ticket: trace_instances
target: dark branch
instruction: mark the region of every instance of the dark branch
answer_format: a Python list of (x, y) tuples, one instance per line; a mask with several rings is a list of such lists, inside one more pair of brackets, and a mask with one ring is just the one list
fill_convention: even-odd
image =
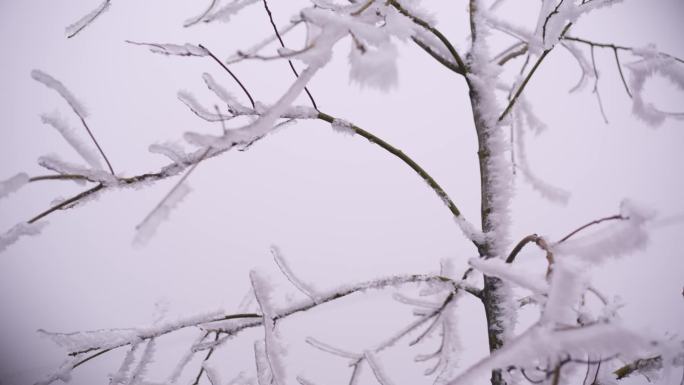
[(467, 71), (467, 67), (454, 47), (451, 43), (440, 31), (433, 27), (426, 21), (412, 14), (402, 6), (395, 0), (388, 0), (388, 3), (396, 9), (403, 15), (409, 18), (415, 23), (431, 32), (434, 35), (444, 44), (456, 62), (460, 71), (458, 73), (464, 76)]
[(568, 234), (556, 243), (554, 244), (560, 244), (566, 241), (578, 233), (594, 225), (599, 224), (603, 222), (615, 220), (625, 220), (629, 218), (627, 218), (619, 214), (607, 217), (606, 217), (592, 221), (586, 224), (581, 226)]
[[(274, 21), (272, 13), (268, 5), (267, 0), (263, 0), (263, 3), (271, 24), (277, 38), (280, 43), (281, 47), (286, 48), (283, 40)], [(308, 89), (308, 87), (303, 87), (314, 109), (319, 110), (315, 101), (312, 95)], [(291, 60), (288, 59), (289, 66), (294, 74), (298, 79), (299, 75), (293, 64)]]
[(224, 69), (236, 82), (241, 88), (248, 98), (253, 108), (257, 108), (256, 107), (254, 100), (249, 92), (243, 84), (235, 74), (219, 59), (208, 49), (204, 46), (200, 44), (199, 47), (206, 51), (208, 55)]

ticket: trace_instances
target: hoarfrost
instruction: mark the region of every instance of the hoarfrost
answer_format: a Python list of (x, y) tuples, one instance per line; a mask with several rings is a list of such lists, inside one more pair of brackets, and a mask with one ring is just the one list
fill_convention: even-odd
[(468, 239), (479, 244), (484, 244), (486, 237), (484, 233), (477, 228), (462, 215), (453, 218), (465, 236)]
[(131, 374), (131, 378), (128, 382), (129, 385), (135, 385), (141, 383), (147, 370), (148, 365), (152, 362), (152, 359), (155, 351), (156, 343), (154, 338), (148, 339), (148, 341), (136, 367)]
[(587, 286), (583, 278), (582, 271), (576, 266), (574, 266), (568, 261), (560, 259), (555, 261), (551, 277), (548, 298), (541, 318), (541, 322), (549, 322), (564, 325), (575, 325), (577, 321), (577, 314), (575, 308)]
[[(530, 185), (530, 186), (542, 196), (551, 202), (563, 205), (567, 204), (571, 196), (568, 191), (552, 185), (543, 180), (535, 175), (531, 170), (527, 159), (525, 143), (525, 132), (521, 120), (521, 109), (516, 108), (513, 112), (514, 116), (513, 123), (513, 128), (516, 135), (516, 144), (517, 152), (515, 153), (517, 160), (516, 168), (520, 170), (524, 178)], [(528, 117), (528, 122), (532, 119), (530, 114), (523, 114)]]
[(63, 161), (55, 155), (46, 155), (38, 158), (38, 163), (40, 166), (63, 175), (77, 175), (82, 176), (91, 181), (99, 182), (108, 185), (113, 185), (119, 182), (116, 177), (105, 171), (100, 169), (89, 169)]
[(320, 297), (315, 289), (310, 285), (304, 282), (297, 277), (293, 272), (286, 260), (283, 256), (281, 250), (275, 245), (271, 245), (271, 252), (277, 265), (281, 271), (286, 277), (294, 286), (308, 297), (315, 303), (320, 303)]
[(597, 264), (608, 257), (622, 257), (645, 247), (649, 239), (644, 224), (653, 217), (653, 213), (638, 206), (630, 201), (626, 200), (621, 205), (621, 213), (624, 219), (619, 221), (615, 221), (603, 228), (587, 235), (574, 237), (553, 246), (554, 254), (572, 255)]
[(4, 251), (11, 245), (18, 241), (21, 237), (38, 235), (43, 228), (47, 225), (47, 222), (37, 222), (35, 223), (20, 223), (16, 225), (11, 228), (5, 233), (0, 235), (0, 252)]
[(91, 148), (78, 138), (78, 136), (74, 130), (63, 120), (59, 114), (55, 113), (51, 114), (41, 114), (41, 121), (45, 124), (49, 125), (56, 129), (62, 136), (81, 157), (84, 160), (94, 169), (99, 170), (103, 170), (99, 155), (93, 148)]
[(107, 10), (111, 4), (111, 0), (104, 0), (99, 6), (72, 24), (66, 27), (65, 32), (68, 38), (73, 37), (95, 20), (99, 16)]
[(595, 76), (592, 66), (589, 63), (580, 49), (574, 44), (566, 41), (561, 45), (566, 48), (576, 60), (581, 70), (581, 75), (578, 83), (569, 90), (570, 93), (576, 92), (581, 90), (585, 87), (588, 82), (588, 79), (594, 78)]
[(362, 86), (367, 86), (385, 91), (389, 90), (396, 86), (398, 78), (397, 65), (396, 67), (397, 52), (396, 47), (389, 43), (379, 46), (375, 49), (369, 49), (352, 42), (352, 48), (349, 55), (350, 69), (350, 80)]
[(257, 379), (259, 385), (271, 385), (274, 381), (273, 375), (266, 355), (265, 340), (257, 340), (254, 344), (255, 360), (257, 372)]
[(331, 124), (331, 126), (335, 132), (337, 132), (343, 134), (352, 136), (356, 133), (351, 123), (342, 119), (339, 119), (335, 118)]
[(189, 43), (181, 44), (183, 45), (168, 43), (149, 43), (126, 40), (126, 42), (130, 44), (148, 47), (151, 52), (171, 56), (186, 56), (203, 57), (208, 55), (207, 49)]
[(210, 122), (217, 122), (222, 121), (229, 120), (233, 118), (233, 116), (224, 115), (215, 113), (208, 110), (201, 105), (195, 98), (192, 94), (186, 91), (179, 91), (177, 95), (179, 100), (185, 104), (194, 114), (203, 119)]
[(26, 173), (19, 173), (7, 179), (0, 181), (0, 199), (4, 198), (8, 196), (12, 193), (17, 191), (29, 182), (30, 178)]
[(218, 96), (228, 107), (233, 113), (240, 114), (248, 114), (254, 112), (248, 108), (243, 105), (231, 94), (223, 87), (217, 82), (214, 79), (209, 73), (204, 73), (202, 76), (203, 79), (208, 88)]
[(542, 325), (534, 325), (525, 332), (475, 364), (448, 383), (450, 385), (469, 385), (486, 376), (494, 369), (506, 368), (512, 366), (527, 368), (536, 362), (557, 362), (569, 355), (579, 357), (590, 354), (608, 357), (617, 354), (636, 354), (648, 351), (651, 345), (637, 334), (618, 325), (608, 324), (596, 324), (591, 326), (580, 328), (557, 330), (551, 327)]
[(52, 373), (48, 375), (42, 380), (35, 383), (34, 385), (48, 385), (58, 380), (66, 383), (71, 380), (71, 373), (75, 366), (79, 361), (79, 357), (69, 357), (62, 363), (59, 369)]
[(160, 224), (167, 220), (171, 212), (189, 193), (191, 189), (187, 184), (181, 183), (164, 198), (141, 223), (136, 226), (136, 234), (134, 240), (134, 244), (139, 245), (143, 245), (147, 243), (155, 233)]
[(190, 157), (179, 144), (167, 142), (167, 143), (158, 144), (154, 144), (150, 145), (148, 149), (151, 153), (155, 153), (160, 154), (165, 156), (178, 165), (186, 164), (192, 162)]
[(634, 63), (627, 64), (627, 68), (631, 70), (630, 87), (632, 91), (633, 101), (633, 112), (636, 116), (654, 127), (660, 126), (667, 118), (684, 119), (684, 115), (680, 114), (670, 113), (660, 110), (651, 103), (644, 100), (643, 95), (644, 86), (648, 78), (657, 75), (664, 77), (676, 86), (679, 90), (684, 91), (684, 69), (674, 59), (665, 56), (656, 52), (654, 47), (648, 47), (635, 50), (634, 53), (642, 57), (642, 59)]
[(110, 385), (122, 384), (128, 381), (128, 375), (135, 361), (135, 354), (137, 350), (139, 345), (139, 341), (135, 341), (137, 342), (132, 343), (123, 360), (117, 372), (109, 375), (110, 381)]
[(228, 21), (232, 15), (236, 14), (248, 5), (255, 3), (260, 0), (234, 0), (222, 7), (218, 8), (220, 0), (213, 0), (207, 9), (197, 16), (189, 19), (184, 22), (184, 28), (201, 22), (208, 23), (217, 20), (224, 21)]
[(364, 356), (369, 365), (370, 366), (375, 377), (378, 381), (380, 385), (394, 385), (394, 382), (392, 382), (387, 374), (385, 369), (379, 361), (374, 353), (370, 351), (365, 351)]
[(323, 351), (340, 357), (347, 358), (354, 360), (357, 360), (364, 356), (362, 355), (346, 351), (332, 346), (328, 344), (322, 342), (312, 337), (307, 337), (305, 342), (318, 349)]
[(154, 338), (170, 332), (192, 326), (195, 326), (211, 322), (221, 318), (226, 314), (222, 311), (212, 311), (184, 317), (173, 320), (168, 320), (152, 326), (136, 328), (120, 329), (105, 329), (72, 333), (60, 333), (50, 332), (43, 330), (38, 330), (39, 333), (49, 338), (57, 345), (64, 348), (70, 353), (75, 353), (97, 349), (108, 349), (135, 343), (145, 339)]
[(79, 117), (84, 118), (88, 116), (88, 112), (85, 108), (76, 98), (62, 83), (43, 71), (35, 69), (31, 71), (31, 77), (35, 80), (41, 83), (47, 87), (54, 90), (59, 93), (62, 98), (67, 102)]
[(526, 269), (513, 264), (507, 263), (500, 259), (493, 258), (486, 260), (475, 258), (469, 259), (469, 264), (479, 271), (490, 276), (494, 276), (531, 291), (536, 294), (545, 294), (548, 290), (548, 285), (543, 277), (535, 277)]
[(287, 352), (282, 342), (275, 324), (275, 318), (277, 314), (271, 302), (272, 298), (273, 289), (269, 282), (261, 276), (255, 271), (250, 271), (250, 280), (258, 303), (262, 311), (263, 317), (263, 326), (265, 334), (264, 342), (264, 355), (275, 385), (285, 385), (287, 376), (286, 368), (281, 359)]
[(489, 155), (483, 170), (489, 190), (484, 199), (491, 208), (484, 229), (491, 244), (491, 253), (488, 257), (503, 256), (509, 241), (508, 237), (509, 227), (509, 209), (512, 187), (512, 174), (509, 160), (505, 155), (508, 145), (501, 126), (498, 121), (500, 110), (495, 93), (498, 76), (502, 69), (496, 64), (491, 62), (486, 38), (490, 32), (479, 11), (487, 8), (479, 0), (476, 5), (477, 9), (474, 16), (479, 28), (471, 50), (471, 72), (467, 76), (478, 97), (473, 106), (477, 122), (478, 129), (484, 141), (483, 145)]

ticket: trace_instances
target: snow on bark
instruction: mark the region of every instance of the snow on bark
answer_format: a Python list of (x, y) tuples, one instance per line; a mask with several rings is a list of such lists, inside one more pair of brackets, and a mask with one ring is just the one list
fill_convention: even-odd
[(457, 224), (466, 238), (478, 244), (483, 244), (486, 240), (486, 235), (473, 224), (466, 219), (462, 214), (458, 216), (453, 218)]
[(47, 87), (56, 91), (71, 107), (79, 117), (84, 118), (88, 116), (88, 113), (86, 109), (68, 89), (59, 81), (48, 74), (40, 70), (35, 69), (31, 71), (31, 77)]
[(353, 128), (353, 125), (349, 122), (345, 120), (335, 118), (331, 124), (332, 129), (336, 132), (339, 133), (346, 135), (352, 136), (356, 133)]
[(25, 173), (19, 173), (5, 180), (0, 181), (0, 199), (4, 198), (15, 192), (21, 188), (29, 182), (29, 176)]
[(47, 222), (37, 222), (32, 224), (26, 223), (20, 223), (16, 225), (11, 228), (6, 232), (4, 234), (0, 234), (0, 253), (6, 250), (10, 246), (16, 242), (21, 238), (27, 236), (33, 236), (38, 235), (47, 224)]
[[(489, 31), (478, 12), (474, 15), (478, 28), (477, 37), (474, 41), (471, 51), (471, 71), (467, 76), (476, 98), (473, 107), (475, 111), (478, 134), (480, 141), (482, 156), (486, 156), (482, 172), (485, 177), (483, 181), (486, 196), (482, 197), (485, 205), (491, 208), (484, 225), (484, 229), (490, 245), (490, 257), (503, 256), (508, 243), (509, 219), (509, 208), (512, 192), (512, 179), (510, 162), (505, 153), (509, 148), (502, 126), (498, 122), (499, 115), (502, 110), (497, 100), (495, 92), (498, 76), (501, 71), (500, 67), (490, 61), (489, 49), (486, 41)], [(484, 9), (484, 4), (478, 3), (478, 9)]]
[(95, 170), (103, 170), (102, 164), (100, 160), (100, 156), (96, 151), (96, 149), (90, 147), (79, 138), (77, 134), (56, 112), (52, 114), (41, 114), (41, 120), (43, 123), (51, 126), (57, 130), (71, 147)]
[(65, 32), (68, 38), (73, 37), (95, 20), (99, 16), (109, 9), (109, 7), (111, 4), (111, 0), (104, 0), (99, 6), (72, 24), (66, 27)]

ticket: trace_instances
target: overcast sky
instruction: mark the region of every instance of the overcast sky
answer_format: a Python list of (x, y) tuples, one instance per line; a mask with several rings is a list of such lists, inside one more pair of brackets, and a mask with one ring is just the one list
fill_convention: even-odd
[[(445, 257), (465, 269), (467, 260), (477, 254), (434, 193), (403, 163), (359, 137), (340, 135), (321, 122), (300, 122), (263, 139), (245, 152), (232, 151), (201, 164), (188, 180), (192, 191), (145, 247), (133, 247), (134, 228), (174, 184), (175, 179), (140, 188), (105, 193), (95, 201), (48, 217), (49, 226), (37, 237), (25, 238), (0, 255), (0, 385), (30, 383), (58, 364), (64, 353), (34, 331), (40, 328), (64, 332), (151, 324), (155, 319), (236, 306), (249, 287), (248, 271), (260, 268), (293, 296), (297, 295), (278, 274), (268, 249), (276, 243), (300, 275), (322, 289), (390, 274), (434, 272)], [(158, 170), (167, 160), (146, 150), (151, 143), (181, 141), (184, 131), (218, 133), (221, 127), (199, 120), (176, 99), (177, 90), (189, 90), (207, 105), (215, 104), (200, 75), (209, 71), (237, 96), (245, 99), (228, 77), (210, 59), (165, 57), (125, 43), (127, 39), (147, 42), (202, 43), (223, 58), (269, 35), (271, 28), (260, 4), (249, 8), (228, 22), (182, 28), (183, 21), (201, 11), (204, 4), (158, 0), (113, 2), (111, 9), (74, 39), (66, 39), (63, 28), (97, 5), (97, 1), (0, 0), (0, 45), (3, 51), (0, 100), (0, 181), (22, 171), (32, 175), (46, 174), (35, 162), (40, 155), (53, 154), (75, 162), (79, 158), (54, 129), (40, 123), (39, 113), (58, 111), (76, 127), (78, 122), (58, 95), (29, 78), (31, 69), (41, 69), (62, 81), (90, 109), (90, 125), (117, 173), (128, 176)], [(550, 204), (518, 178), (512, 210), (512, 240), (534, 232), (556, 239), (589, 220), (617, 213), (620, 200), (630, 198), (656, 210), (662, 218), (682, 216), (684, 123), (670, 120), (655, 130), (634, 117), (610, 50), (595, 51), (600, 78), (598, 85), (609, 124), (604, 123), (590, 85), (581, 93), (567, 94), (581, 73), (568, 51), (558, 48), (549, 55), (525, 93), (549, 128), (542, 136), (527, 135), (528, 158), (534, 171), (548, 182), (573, 192), (568, 206)], [(479, 222), (479, 182), (475, 134), (464, 82), (410, 44), (400, 44), (399, 86), (386, 93), (349, 84), (346, 40), (337, 48), (334, 59), (309, 85), (322, 111), (355, 123), (402, 149), (436, 178), (472, 222)], [(622, 296), (624, 323), (660, 336), (684, 334), (682, 222), (653, 228), (648, 249), (592, 269), (596, 286), (611, 296)], [(684, 16), (684, 2), (677, 0), (632, 1), (587, 16), (572, 31), (572, 35), (636, 47), (655, 42), (660, 50), (684, 58), (681, 21)], [(389, 295), (365, 295), (326, 309), (290, 326), (293, 341), (310, 334), (361, 348), (367, 339), (377, 340), (410, 321), (409, 310), (392, 304)], [(36, 182), (0, 202), (0, 233), (46, 209), (55, 198), (71, 196), (85, 188), (70, 182)], [(232, 67), (258, 101), (273, 103), (293, 80), (285, 62), (243, 62)], [(466, 2), (425, 1), (443, 30), (463, 52), (467, 47)], [(292, 366), (313, 378), (347, 380), (347, 369), (337, 360), (296, 346)], [(465, 304), (462, 322), (469, 351), (462, 367), (485, 352), (484, 325), (479, 305)], [(664, 109), (684, 111), (683, 94), (660, 78), (648, 85), (646, 96)], [(74, 384), (101, 382), (117, 367), (119, 356), (111, 355), (77, 370)], [(536, 18), (537, 1), (509, 0), (500, 12), (512, 21), (530, 26)], [(283, 25), (304, 1), (271, 1), (276, 19)], [(252, 358), (250, 343), (238, 341), (229, 358), (247, 366)], [(542, 255), (530, 249), (518, 258), (533, 269), (544, 263)], [(192, 333), (164, 342), (169, 357), (192, 338)], [(424, 368), (406, 369), (406, 379), (418, 378)], [(301, 46), (301, 34), (295, 33), (287, 40), (294, 47)], [(493, 47), (503, 47), (510, 41), (494, 35)], [(169, 368), (161, 358), (155, 373)]]

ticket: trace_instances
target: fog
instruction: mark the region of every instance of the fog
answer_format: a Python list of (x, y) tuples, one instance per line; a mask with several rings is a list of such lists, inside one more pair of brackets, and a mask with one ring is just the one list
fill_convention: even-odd
[[(299, 121), (255, 143), (247, 151), (231, 151), (201, 163), (187, 181), (192, 190), (145, 246), (133, 246), (135, 228), (177, 181), (177, 177), (141, 187), (104, 192), (94, 200), (47, 216), (48, 225), (39, 236), (23, 238), (0, 255), (0, 385), (30, 384), (59, 366), (65, 352), (35, 331), (39, 329), (64, 332), (142, 326), (164, 319), (218, 309), (233, 311), (250, 287), (249, 270), (257, 269), (273, 279), (281, 298), (302, 296), (277, 270), (269, 249), (277, 244), (299, 277), (322, 289), (394, 274), (438, 272), (440, 260), (450, 258), (460, 272), (477, 253), (433, 191), (403, 163), (360, 137), (337, 133), (321, 121)], [(143, 2), (113, 2), (111, 9), (71, 40), (65, 37), (64, 28), (97, 5), (94, 1), (0, 0), (0, 45), (3, 51), (0, 100), (0, 181), (22, 171), (32, 176), (48, 174), (35, 162), (40, 155), (53, 154), (75, 162), (79, 157), (54, 129), (40, 123), (40, 113), (58, 111), (76, 128), (78, 121), (58, 95), (30, 78), (31, 69), (41, 69), (63, 82), (90, 110), (89, 124), (117, 173), (130, 176), (157, 170), (169, 161), (148, 151), (149, 144), (173, 141), (183, 144), (183, 132), (220, 133), (220, 126), (197, 119), (176, 97), (178, 90), (189, 90), (208, 106), (215, 102), (200, 76), (207, 71), (244, 102), (244, 96), (222, 69), (208, 58), (167, 57), (124, 42), (201, 43), (223, 58), (270, 35), (271, 27), (260, 3), (247, 8), (229, 21), (182, 28), (183, 21), (201, 11), (205, 4), (151, 0)], [(626, 325), (665, 338), (682, 339), (684, 321), (682, 240), (684, 123), (672, 119), (655, 129), (636, 118), (617, 71), (612, 50), (595, 49), (600, 93), (608, 123), (604, 122), (590, 83), (582, 92), (568, 94), (581, 72), (568, 51), (558, 48), (544, 62), (524, 93), (549, 129), (539, 136), (527, 135), (528, 161), (538, 177), (573, 193), (566, 207), (548, 202), (517, 175), (512, 210), (512, 243), (533, 232), (555, 240), (588, 221), (617, 213), (622, 200), (627, 197), (658, 212), (647, 249), (593, 268), (594, 285), (610, 297), (619, 296), (625, 305), (619, 310)], [(439, 182), (471, 221), (479, 224), (480, 194), (477, 144), (465, 82), (409, 42), (399, 44), (399, 86), (385, 93), (349, 82), (348, 39), (337, 46), (334, 59), (308, 86), (322, 111), (358, 124), (407, 153)], [(392, 300), (392, 290), (364, 294), (321, 307), (282, 324), (292, 346), (287, 364), (318, 383), (343, 384), (350, 378), (346, 362), (307, 347), (302, 338), (311, 335), (353, 350), (385, 338), (411, 321), (411, 309)], [(656, 43), (659, 50), (684, 58), (681, 36), (684, 2), (678, 0), (630, 1), (592, 13), (571, 30), (574, 36), (635, 47)], [(86, 188), (69, 181), (43, 181), (30, 184), (0, 202), (0, 233), (48, 208), (55, 199), (70, 197)], [(285, 61), (246, 61), (230, 66), (256, 98), (265, 103), (273, 103), (294, 80)], [(487, 352), (482, 305), (468, 299), (460, 317), (464, 353), (460, 365), (463, 369)], [(424, 1), (443, 31), (464, 52), (468, 47), (467, 2)], [(226, 364), (226, 379), (253, 365), (252, 340), (262, 332), (254, 330), (237, 338), (215, 358), (216, 366)], [(159, 355), (149, 374), (162, 380), (197, 332), (187, 331), (159, 340)], [(101, 383), (118, 368), (123, 352), (113, 352), (74, 370), (73, 384)], [(665, 110), (684, 111), (682, 92), (658, 77), (647, 85), (646, 97)], [(425, 367), (411, 362), (416, 351), (401, 345), (387, 354), (387, 360), (408, 384), (418, 382)], [(500, 12), (518, 23), (534, 23), (538, 1), (508, 1)], [(275, 18), (282, 24), (307, 1), (270, 1)], [(532, 270), (545, 263), (540, 251), (527, 248), (517, 259)], [(513, 41), (494, 32), (491, 46), (502, 49)], [(299, 30), (286, 38), (291, 47), (300, 47), (303, 35)], [(511, 74), (523, 63), (517, 58)], [(297, 104), (309, 104), (304, 95)]]

